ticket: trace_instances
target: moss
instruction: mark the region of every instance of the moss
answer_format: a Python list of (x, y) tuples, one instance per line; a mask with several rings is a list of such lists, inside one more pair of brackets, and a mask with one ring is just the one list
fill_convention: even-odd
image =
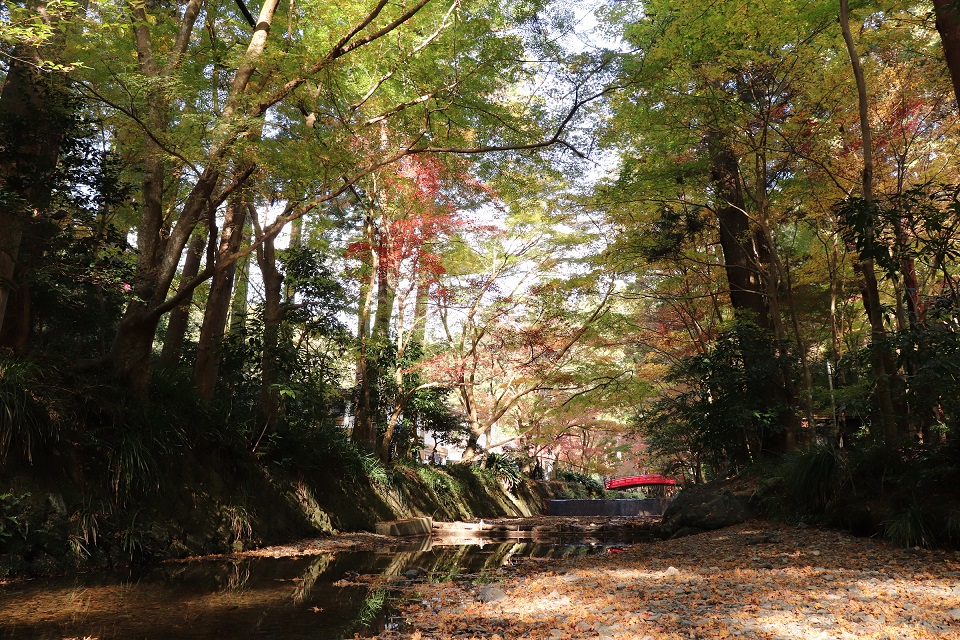
[(68, 480), (77, 469), (66, 468), (60, 478), (42, 474), (1, 478), (0, 493), (12, 496), (5, 502), (10, 522), (26, 522), (23, 532), (0, 539), (0, 576), (23, 575), (34, 572), (55, 573), (79, 569), (245, 549), (342, 531), (373, 530), (375, 522), (424, 515), (440, 520), (462, 520), (489, 517), (541, 514), (546, 500), (555, 495), (561, 485), (525, 481), (508, 490), (494, 475), (464, 464), (445, 467), (396, 465), (388, 470), (390, 482), (370, 482), (320, 471), (293, 477), (269, 472), (252, 456), (242, 453), (188, 452), (177, 466), (167, 469), (160, 488), (145, 490), (118, 500), (112, 489)]

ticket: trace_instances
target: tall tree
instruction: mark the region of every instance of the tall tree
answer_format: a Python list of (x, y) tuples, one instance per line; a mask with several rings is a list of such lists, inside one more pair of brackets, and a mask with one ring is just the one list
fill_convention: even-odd
[(957, 9), (957, 4), (952, 0), (933, 0), (936, 16), (936, 27), (940, 35), (946, 62), (953, 84), (955, 101), (960, 102), (960, 13)]
[[(878, 283), (873, 258), (862, 254), (857, 269), (860, 275), (863, 304), (870, 323), (873, 348), (873, 368), (876, 379), (878, 401), (883, 432), (886, 438), (893, 438), (898, 430), (891, 387), (895, 369), (888, 349), (886, 332), (883, 322)], [(850, 60), (857, 88), (859, 120), (863, 154), (862, 185), (863, 202), (868, 211), (874, 206), (873, 183), (873, 146), (869, 112), (869, 101), (864, 73), (850, 27), (848, 0), (840, 0), (840, 24)], [(863, 230), (866, 244), (872, 245), (875, 232), (871, 221), (872, 215), (868, 214), (866, 226)]]
[[(8, 307), (12, 292), (17, 291), (15, 272), (24, 235), (32, 220), (47, 217), (54, 182), (52, 178), (65, 132), (69, 129), (72, 109), (60, 58), (65, 40), (65, 31), (72, 16), (70, 7), (29, 1), (22, 7), (12, 6), (7, 9), (23, 22), (22, 37), (13, 43), (8, 55), (9, 62), (0, 95), (0, 339), (4, 336), (4, 321), (8, 312), (22, 316), (27, 310)], [(4, 342), (9, 346), (23, 345), (23, 331), (13, 332), (7, 330)], [(24, 329), (30, 324), (21, 317), (17, 323)]]
[[(227, 3), (206, 6), (195, 0), (173, 14), (135, 3), (114, 14), (112, 7), (98, 6), (97, 19), (119, 28), (97, 32), (92, 45), (101, 56), (90, 58), (85, 90), (116, 113), (117, 142), (128, 145), (131, 157), (142, 157), (143, 186), (137, 227), (138, 269), (128, 309), (118, 329), (110, 361), (142, 394), (149, 379), (149, 362), (155, 330), (161, 316), (179, 304), (188, 291), (235, 261), (240, 255), (209, 265), (178, 293), (169, 296), (182, 251), (193, 230), (248, 181), (249, 173), (225, 171), (238, 157), (250, 155), (259, 171), (282, 170), (272, 199), (283, 203), (279, 215), (265, 226), (259, 243), (274, 237), (292, 220), (337, 197), (359, 178), (410, 153), (469, 153), (545, 147), (557, 143), (583, 97), (571, 95), (563, 112), (507, 108), (499, 88), (534, 73), (523, 64), (524, 31), (499, 28), (536, 19), (539, 5), (520, 11), (501, 5), (463, 7), (457, 0), (422, 0), (403, 7), (375, 1), (366, 6), (294, 6), (287, 12), (287, 35), (272, 34), (273, 23), (286, 10), (272, 0), (262, 6), (251, 36)], [(368, 144), (387, 120), (399, 133), (386, 148)], [(125, 41), (112, 38), (118, 32), (134, 41), (138, 68), (129, 68)], [(270, 111), (272, 128), (260, 142), (251, 133)], [(202, 18), (210, 42), (208, 47), (194, 29)], [(110, 70), (105, 69), (103, 51), (113, 52)], [(246, 41), (242, 51), (228, 43)]]

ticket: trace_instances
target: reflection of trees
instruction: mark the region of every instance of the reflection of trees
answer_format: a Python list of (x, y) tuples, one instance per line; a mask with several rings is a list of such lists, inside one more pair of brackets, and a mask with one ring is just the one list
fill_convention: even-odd
[(315, 556), (308, 566), (303, 572), (294, 589), (292, 597), (294, 604), (299, 605), (308, 597), (313, 586), (319, 578), (328, 568), (334, 556), (322, 555), (324, 556)]

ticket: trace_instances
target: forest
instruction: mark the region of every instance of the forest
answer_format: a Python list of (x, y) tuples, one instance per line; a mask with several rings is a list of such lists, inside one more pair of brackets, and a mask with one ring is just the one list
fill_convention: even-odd
[[(420, 465), (424, 435), (464, 450), (464, 460), (516, 481), (546, 457), (565, 473), (600, 479), (627, 470), (664, 473), (695, 483), (747, 473), (757, 476), (763, 507), (786, 518), (820, 520), (922, 546), (960, 543), (960, 183), (960, 13), (954, 1), (721, 0), (717, 2), (500, 0), (225, 1), (221, 0), (16, 0), (0, 4), (0, 477), (71, 478), (99, 505), (78, 510), (76, 519), (135, 513), (162, 487), (171, 468), (188, 466), (212, 451), (294, 479), (319, 471), (379, 478), (397, 465)], [(18, 492), (0, 485), (0, 543), (15, 534)]]

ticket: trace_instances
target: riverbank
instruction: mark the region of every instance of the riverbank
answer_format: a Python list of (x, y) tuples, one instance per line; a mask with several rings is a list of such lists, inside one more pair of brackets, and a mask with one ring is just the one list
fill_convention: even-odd
[(809, 640), (865, 638), (915, 640), (960, 638), (960, 552), (897, 548), (883, 542), (826, 529), (800, 528), (753, 520), (734, 527), (674, 540), (636, 544), (608, 555), (546, 560), (518, 560), (479, 581), (473, 577), (442, 582), (412, 581), (402, 586), (403, 602), (400, 613), (407, 623), (402, 630), (383, 632), (378, 638), (418, 640), (448, 638), (599, 638), (604, 640), (717, 639), (730, 637)]
[(274, 467), (242, 450), (233, 456), (189, 453), (176, 465), (165, 466), (162, 480), (120, 500), (111, 487), (88, 481), (81, 464), (64, 464), (56, 474), (44, 474), (36, 467), (9, 467), (0, 472), (0, 580), (53, 575), (139, 564), (152, 564), (170, 559), (233, 553), (300, 540), (333, 536), (341, 532), (373, 531), (378, 521), (425, 516), (441, 520), (532, 516), (543, 512), (545, 500), (579, 490), (563, 483), (527, 480), (506, 485), (493, 473), (470, 464), (439, 467), (416, 464), (349, 473), (333, 466), (300, 471)]

